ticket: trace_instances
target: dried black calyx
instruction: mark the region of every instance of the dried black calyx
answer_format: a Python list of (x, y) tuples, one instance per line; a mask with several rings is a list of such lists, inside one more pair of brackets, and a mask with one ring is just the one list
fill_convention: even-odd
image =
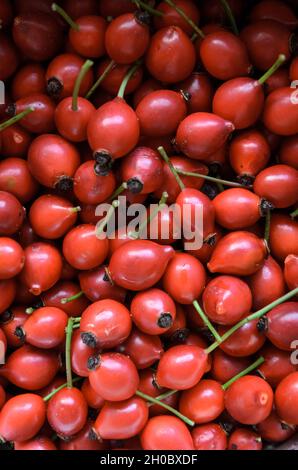
[(215, 246), (217, 238), (217, 234), (215, 232), (214, 234), (210, 234), (204, 241), (204, 244), (206, 244), (212, 247)]
[(1, 325), (8, 323), (13, 317), (13, 312), (11, 310), (7, 310), (1, 314), (0, 317), (0, 324), (3, 324)]
[(266, 216), (267, 212), (275, 209), (275, 206), (269, 201), (263, 198), (262, 197), (260, 204), (260, 210), (261, 216)]
[(12, 103), (8, 105), (5, 111), (8, 116), (13, 117), (16, 115), (16, 111), (17, 109), (16, 104)]
[(257, 328), (259, 332), (267, 332), (268, 330), (268, 318), (266, 316), (262, 316), (264, 317), (261, 317), (257, 324)]
[(108, 152), (103, 151), (101, 152), (95, 152), (94, 155), (95, 163), (94, 167), (94, 171), (97, 176), (107, 176), (110, 172), (112, 168), (113, 162), (111, 157)]
[(90, 371), (94, 370), (99, 367), (101, 362), (100, 357), (101, 356), (92, 356), (88, 359), (87, 363), (87, 367)]
[(73, 180), (71, 177), (67, 176), (63, 176), (59, 178), (55, 185), (55, 189), (61, 192), (66, 193), (72, 191), (73, 187)]
[(134, 194), (139, 194), (143, 189), (143, 184), (138, 178), (134, 177), (132, 178), (130, 178), (127, 182), (127, 187), (130, 192)]
[(151, 24), (151, 16), (149, 12), (147, 11), (145, 11), (137, 10), (134, 14), (136, 21), (141, 24), (146, 24), (144, 25), (150, 26)]
[(15, 330), (14, 333), (15, 336), (22, 341), (24, 341), (26, 336), (24, 331), (22, 327), (18, 326)]
[(190, 333), (190, 331), (186, 328), (182, 329), (179, 329), (174, 332), (171, 336), (170, 339), (171, 343), (178, 344), (184, 344), (188, 337)]
[(207, 195), (210, 200), (213, 200), (219, 193), (218, 187), (216, 185), (205, 182), (202, 188), (201, 187), (201, 192), (202, 192)]
[(173, 324), (173, 319), (171, 314), (167, 312), (165, 312), (161, 314), (157, 322), (158, 326), (161, 328), (170, 328)]
[(254, 177), (250, 175), (240, 175), (238, 176), (237, 177), (237, 181), (242, 185), (248, 188), (252, 187), (254, 182)]
[(96, 338), (94, 334), (89, 332), (85, 332), (81, 333), (81, 338), (83, 342), (83, 343), (92, 348), (96, 348), (97, 344), (97, 342)]
[(63, 85), (60, 80), (55, 77), (51, 77), (47, 82), (47, 92), (49, 96), (55, 99), (58, 99), (60, 96), (63, 89)]

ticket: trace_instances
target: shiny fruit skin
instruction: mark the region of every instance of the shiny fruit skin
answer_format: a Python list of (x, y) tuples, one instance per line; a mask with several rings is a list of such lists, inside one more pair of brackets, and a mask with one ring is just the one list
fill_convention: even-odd
[(298, 171), (290, 166), (286, 165), (276, 165), (274, 166), (268, 167), (260, 172), (256, 177), (253, 187), (255, 193), (261, 197), (266, 199), (272, 203), (278, 209), (290, 207), (298, 201)]
[(294, 289), (294, 288), (298, 287), (298, 256), (294, 255), (290, 255), (285, 259), (284, 266), (284, 277), (287, 285), (290, 290)]
[(49, 195), (43, 195), (34, 200), (29, 212), (29, 219), (32, 227), (36, 234), (41, 237), (50, 240), (54, 240), (60, 238), (65, 235), (76, 222), (77, 218), (77, 212), (69, 200), (60, 197), (48, 194)]
[(256, 311), (264, 307), (285, 294), (285, 284), (282, 270), (280, 266), (273, 257), (269, 256), (264, 262), (263, 266), (254, 274), (250, 276), (247, 280), (253, 295), (253, 306), (255, 311)]
[(79, 166), (74, 176), (74, 194), (81, 203), (97, 205), (107, 200), (112, 194), (116, 186), (116, 182), (114, 174), (111, 172), (106, 176), (97, 175), (94, 170), (94, 161), (90, 160)]
[(179, 404), (179, 411), (197, 424), (208, 423), (218, 418), (218, 417), (224, 410), (224, 391), (221, 385), (216, 380), (201, 380), (196, 386), (182, 393)]
[(68, 320), (68, 316), (63, 310), (53, 307), (43, 307), (34, 311), (22, 327), (27, 342), (33, 346), (43, 349), (52, 349), (60, 345), (65, 339), (65, 331)]
[(57, 248), (47, 243), (39, 242), (28, 246), (24, 251), (25, 255), (25, 263), (21, 275), (21, 280), (28, 288), (31, 293), (37, 296), (54, 286), (55, 283), (59, 280), (62, 270), (62, 259), (60, 253)]
[(137, 143), (140, 135), (139, 123), (136, 115), (132, 108), (126, 104), (124, 100), (120, 98), (115, 98), (114, 100), (106, 103), (99, 108), (92, 116), (89, 122), (87, 130), (88, 141), (90, 146), (94, 152), (107, 152), (113, 160), (122, 157), (134, 149)]
[(94, 344), (104, 349), (110, 349), (120, 344), (127, 339), (131, 331), (132, 323), (129, 310), (121, 303), (110, 299), (96, 301), (88, 307), (83, 313), (80, 325), (80, 332), (91, 335)]
[(267, 418), (271, 412), (273, 403), (273, 393), (271, 388), (266, 381), (258, 377), (249, 375), (240, 378), (229, 387), (225, 394), (225, 401), (226, 409), (232, 417), (242, 424), (257, 424)]
[[(298, 133), (298, 113), (297, 106), (292, 98), (294, 89), (290, 87), (283, 87), (275, 90), (269, 94), (265, 101), (265, 105), (263, 113), (263, 122), (267, 129), (273, 133), (282, 136), (291, 136)], [(284, 119), (280, 119), (280, 116), (284, 116)]]
[[(259, 351), (266, 341), (266, 337), (263, 332), (258, 330), (258, 320), (254, 320), (247, 323), (243, 326), (237, 331), (229, 338), (220, 345), (220, 348), (227, 354), (234, 357), (247, 357), (252, 355)], [(221, 336), (228, 331), (228, 328), (220, 326), (218, 331)]]
[(0, 280), (10, 279), (20, 273), (23, 268), (25, 260), (24, 252), (21, 246), (17, 242), (10, 238), (4, 237), (0, 237)]
[(163, 345), (159, 336), (151, 335), (146, 334), (136, 328), (132, 330), (132, 331), (129, 337), (121, 344), (117, 347), (117, 351), (121, 353), (126, 355), (131, 358), (137, 368), (142, 370), (147, 368), (151, 366), (159, 360), (164, 352)]
[(184, 119), (180, 124), (177, 130), (176, 139), (176, 143), (181, 152), (191, 158), (200, 160), (214, 153), (222, 147), (230, 134), (234, 129), (234, 125), (230, 122), (215, 114), (199, 112), (191, 114)]
[(156, 379), (159, 386), (176, 390), (186, 390), (196, 385), (206, 371), (207, 355), (202, 348), (196, 346), (178, 345), (167, 350), (159, 362), (157, 370)]
[(0, 418), (0, 436), (7, 441), (24, 441), (33, 438), (40, 430), (44, 423), (46, 415), (46, 407), (42, 398), (37, 395), (28, 393), (28, 394), (17, 395), (8, 400), (1, 411)]
[(294, 219), (283, 213), (277, 213), (272, 215), (270, 229), (270, 246), (273, 256), (278, 260), (283, 261), (289, 254), (298, 255), (298, 222)]
[(215, 249), (208, 264), (207, 264), (209, 271), (240, 276), (250, 275), (253, 274), (262, 267), (267, 253), (267, 249), (263, 240), (260, 239), (252, 233), (241, 231), (237, 232), (233, 232), (225, 236), (220, 240)]
[(219, 424), (211, 423), (197, 426), (192, 430), (192, 435), (194, 443), (195, 450), (227, 450), (227, 436), (225, 432)]
[(161, 29), (152, 36), (146, 57), (146, 66), (152, 76), (159, 81), (167, 83), (175, 83), (186, 79), (194, 69), (196, 58), (195, 49), (188, 36), (177, 26), (170, 26)]
[(289, 351), (293, 351), (293, 345), (296, 340), (298, 324), (298, 302), (286, 302), (272, 309), (266, 316), (268, 322), (266, 328), (266, 335), (267, 337), (273, 345), (282, 350)]
[(128, 357), (118, 353), (107, 353), (100, 355), (94, 369), (91, 369), (89, 376), (90, 385), (102, 398), (108, 401), (117, 402), (126, 400), (132, 397), (137, 390), (139, 383), (139, 378), (137, 370), (133, 362)]
[(16, 158), (15, 157), (3, 159), (0, 163), (0, 190), (9, 192), (13, 195), (23, 204), (29, 202), (36, 194), (38, 190), (38, 184), (33, 177), (30, 172), (28, 166), (27, 161), (20, 158)]
[(141, 432), (148, 420), (148, 416), (149, 412), (147, 403), (142, 399), (138, 397), (133, 397), (127, 400), (119, 402), (106, 402), (99, 414), (94, 425), (94, 430), (98, 436), (104, 439), (128, 439), (137, 435)]
[(92, 269), (103, 263), (108, 253), (109, 243), (108, 239), (106, 237), (101, 239), (97, 238), (96, 233), (96, 226), (89, 224), (84, 224), (75, 227), (68, 232), (63, 241), (63, 253), (65, 258), (72, 267), (81, 270), (87, 270)]
[(215, 211), (216, 222), (223, 227), (230, 230), (240, 230), (251, 226), (258, 222), (261, 216), (261, 206), (260, 208), (261, 200), (257, 195), (245, 189), (239, 188), (231, 188), (217, 195), (213, 200)]
[(75, 435), (83, 428), (87, 420), (88, 407), (84, 397), (81, 391), (75, 388), (64, 388), (55, 394), (49, 401), (47, 409), (47, 419), (52, 429), (61, 436), (68, 437)]
[(206, 275), (205, 270), (201, 262), (192, 255), (184, 253), (177, 253), (168, 264), (162, 280), (165, 291), (168, 292), (175, 301), (181, 304), (190, 304), (200, 296), (206, 284)]
[(138, 12), (134, 13), (127, 13), (119, 16), (111, 21), (107, 28), (105, 35), (105, 48), (110, 58), (114, 60), (118, 64), (130, 64), (141, 58), (148, 48), (150, 41), (149, 29), (146, 23), (142, 21), (142, 14)]
[(200, 44), (199, 51), (199, 56), (204, 66), (209, 73), (216, 78), (225, 81), (237, 77), (242, 77), (248, 75), (250, 72), (252, 67), (250, 63), (246, 47), (239, 37), (228, 31), (219, 31), (209, 34), (204, 38)]
[(58, 354), (54, 351), (49, 350), (49, 351), (37, 349), (30, 345), (25, 345), (11, 353), (5, 365), (1, 369), (1, 375), (5, 377), (13, 384), (22, 389), (31, 391), (38, 390), (50, 384), (57, 373), (60, 365)]
[(248, 315), (252, 306), (252, 294), (247, 284), (242, 280), (236, 277), (224, 275), (225, 276), (217, 276), (208, 283), (206, 288), (203, 293), (203, 308), (210, 320), (221, 325), (232, 325), (238, 322), (244, 315)]
[(121, 287), (135, 291), (143, 290), (151, 287), (160, 280), (164, 272), (169, 261), (174, 256), (174, 251), (172, 247), (168, 246), (162, 246), (148, 240), (135, 240), (127, 243), (119, 247), (112, 255), (109, 266), (110, 275), (114, 282)]
[(224, 119), (233, 123), (236, 129), (245, 129), (255, 124), (261, 115), (264, 103), (264, 95), (262, 87), (259, 82), (250, 78), (240, 77), (224, 82), (217, 90), (213, 98), (213, 112)]
[(289, 424), (298, 425), (298, 408), (297, 404), (298, 400), (298, 372), (294, 372), (283, 379), (278, 386), (275, 393), (275, 399), (276, 409), (279, 416), (283, 421)]
[(153, 288), (139, 293), (135, 296), (131, 304), (130, 308), (132, 319), (136, 326), (142, 331), (150, 335), (160, 335), (167, 331), (172, 325), (176, 316), (176, 308), (174, 302), (171, 297), (162, 290)]
[(37, 137), (32, 143), (29, 149), (28, 156), (28, 160), (29, 170), (38, 182), (49, 188), (55, 187), (61, 178), (66, 177), (72, 178), (76, 170), (80, 163), (80, 157), (78, 152), (74, 146), (61, 137), (57, 135), (44, 134)]
[(270, 147), (264, 135), (256, 129), (252, 129), (248, 130), (245, 130), (238, 134), (231, 142), (229, 150), (229, 161), (234, 171), (240, 176), (244, 175), (252, 176), (256, 176), (260, 171), (264, 169), (268, 162), (270, 157)]
[(144, 450), (194, 450), (193, 440), (187, 426), (179, 419), (173, 416), (157, 416), (150, 419), (146, 425), (141, 435), (141, 445)]
[(9, 192), (4, 191), (0, 191), (0, 236), (7, 236), (15, 234), (20, 228), (24, 220), (25, 214), (25, 210), (19, 201), (14, 195)]

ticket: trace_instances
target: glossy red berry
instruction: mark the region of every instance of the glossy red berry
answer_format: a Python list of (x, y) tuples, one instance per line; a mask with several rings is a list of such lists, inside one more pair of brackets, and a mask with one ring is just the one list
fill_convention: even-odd
[(62, 269), (62, 259), (59, 250), (48, 243), (41, 242), (30, 245), (24, 250), (25, 254), (25, 263), (21, 275), (22, 282), (27, 286), (31, 293), (37, 296), (54, 286), (55, 283), (59, 280)]
[(81, 203), (97, 205), (107, 200), (112, 194), (116, 186), (116, 180), (114, 175), (111, 171), (108, 175), (102, 176), (95, 171), (94, 166), (94, 161), (90, 160), (79, 166), (74, 176), (74, 194)]
[(30, 172), (28, 166), (27, 161), (20, 158), (5, 158), (0, 163), (0, 190), (8, 192), (16, 197), (20, 202), (24, 204), (30, 201), (36, 194), (38, 190), (38, 184), (33, 177)]
[(249, 275), (253, 274), (262, 267), (267, 253), (265, 242), (252, 233), (243, 231), (239, 232), (233, 232), (225, 236), (220, 240), (215, 249), (208, 264), (208, 268), (212, 273), (216, 272), (235, 275)]
[(285, 422), (289, 424), (298, 425), (298, 409), (297, 405), (298, 397), (298, 372), (294, 372), (283, 379), (276, 389), (275, 396), (275, 401), (277, 412), (280, 418)]
[(105, 47), (109, 56), (118, 64), (130, 64), (141, 58), (146, 51), (150, 41), (150, 35), (147, 23), (149, 20), (149, 15), (145, 12), (137, 11), (135, 14), (129, 13), (119, 16), (112, 21), (107, 28), (105, 35)]
[(148, 416), (149, 412), (147, 403), (142, 399), (138, 397), (133, 397), (129, 399), (121, 402), (106, 402), (99, 414), (94, 424), (94, 430), (99, 437), (105, 439), (128, 439), (137, 435), (141, 432), (148, 420)]
[(63, 241), (63, 253), (65, 258), (69, 263), (72, 266), (77, 269), (84, 270), (92, 269), (103, 263), (108, 253), (109, 243), (108, 239), (105, 237), (101, 239), (96, 236), (96, 226), (89, 224), (83, 224), (85, 225), (80, 225), (73, 228), (68, 232)]
[(172, 347), (166, 351), (159, 362), (157, 370), (156, 378), (158, 385), (167, 388), (177, 390), (186, 390), (191, 388), (197, 384), (205, 372), (207, 363), (207, 353), (201, 348), (196, 346), (181, 345)]
[(22, 327), (17, 327), (15, 331), (16, 336), (21, 338), (33, 346), (43, 349), (51, 349), (59, 346), (65, 339), (65, 330), (67, 325), (68, 317), (66, 313), (61, 309), (53, 307), (44, 307), (36, 310), (30, 315)]
[(95, 356), (90, 359), (88, 365), (90, 372), (89, 377), (90, 385), (104, 400), (116, 402), (126, 400), (132, 397), (137, 390), (139, 383), (139, 378), (137, 370), (131, 359), (119, 353), (106, 353), (97, 357)]
[(262, 450), (262, 440), (260, 436), (254, 432), (248, 429), (244, 428), (237, 428), (230, 436), (228, 442), (228, 450), (246, 450), (255, 451)]
[(162, 246), (148, 240), (135, 240), (127, 243), (119, 247), (113, 254), (110, 261), (109, 269), (112, 280), (121, 287), (135, 291), (143, 290), (151, 287), (159, 281), (164, 273), (168, 263), (175, 253), (171, 246)]
[(30, 439), (36, 435), (44, 424), (46, 413), (46, 407), (44, 401), (38, 395), (30, 394), (24, 394), (20, 395), (17, 395), (8, 400), (1, 411), (0, 418), (0, 436), (7, 441), (24, 441)]
[(0, 191), (0, 236), (7, 236), (15, 234), (20, 228), (24, 220), (25, 214), (25, 210), (22, 206), (18, 199), (12, 194), (8, 192), (4, 191)]
[(198, 424), (208, 423), (218, 418), (219, 415), (223, 412), (225, 407), (224, 402), (224, 391), (221, 385), (216, 380), (201, 380), (196, 386), (182, 393), (179, 404), (179, 411), (185, 416), (186, 416)]
[(194, 448), (192, 437), (186, 425), (179, 419), (173, 416), (157, 416), (150, 419), (146, 425), (141, 435), (141, 442), (143, 450), (193, 450)]
[(138, 293), (134, 298), (131, 304), (130, 310), (131, 310), (132, 319), (136, 326), (142, 331), (150, 335), (159, 335), (167, 331), (172, 326), (176, 316), (176, 308), (174, 302), (171, 297), (160, 289), (149, 289), (149, 290)]
[(269, 416), (271, 412), (273, 403), (273, 393), (271, 388), (266, 381), (259, 377), (248, 375), (237, 379), (228, 389), (225, 395), (225, 401), (226, 409), (234, 419), (243, 424), (257, 424), (261, 422)]
[(132, 323), (129, 311), (123, 304), (114, 300), (106, 299), (95, 302), (91, 305), (83, 312), (80, 324), (80, 330), (82, 337), (84, 343), (93, 347), (97, 346), (104, 349), (110, 349), (120, 344), (127, 339), (131, 331)]
[(175, 301), (181, 304), (190, 304), (200, 296), (206, 284), (206, 275), (205, 270), (201, 262), (192, 255), (185, 253), (177, 253), (169, 263), (163, 277), (163, 287), (171, 296)]
[(298, 171), (290, 166), (284, 165), (276, 165), (274, 166), (268, 167), (260, 172), (256, 177), (253, 188), (255, 193), (261, 197), (265, 198), (271, 202), (276, 208), (286, 208), (291, 206), (297, 202), (298, 198)]
[(10, 238), (0, 237), (0, 279), (10, 279), (19, 274), (23, 267), (24, 266), (25, 258), (24, 252), (22, 248), (17, 242)]
[(86, 425), (88, 408), (82, 392), (76, 388), (64, 388), (56, 393), (49, 401), (47, 409), (47, 419), (52, 429), (62, 437), (69, 437), (76, 434)]
[(157, 361), (159, 360), (164, 352), (163, 347), (161, 340), (158, 336), (146, 334), (139, 330), (134, 328), (131, 333), (125, 342), (121, 344), (117, 347), (117, 351), (130, 357), (138, 369), (145, 369), (153, 365)]
[(77, 29), (70, 28), (69, 33), (69, 41), (75, 52), (84, 57), (91, 58), (99, 58), (105, 54), (105, 35), (107, 27), (107, 22), (103, 17), (90, 14), (84, 14), (84, 16), (79, 16), (76, 20)]
[(253, 296), (253, 306), (256, 311), (264, 307), (285, 294), (285, 284), (282, 270), (279, 264), (275, 261), (273, 257), (269, 256), (264, 262), (263, 266), (254, 274), (247, 279), (249, 285)]
[(194, 428), (191, 434), (194, 442), (194, 446), (196, 450), (227, 450), (227, 436), (225, 432), (219, 424), (211, 423), (198, 426)]
[(191, 114), (184, 119), (179, 125), (176, 136), (176, 143), (181, 151), (190, 158), (201, 159), (214, 153), (222, 147), (234, 129), (234, 125), (230, 122), (222, 118), (215, 114), (199, 112)]

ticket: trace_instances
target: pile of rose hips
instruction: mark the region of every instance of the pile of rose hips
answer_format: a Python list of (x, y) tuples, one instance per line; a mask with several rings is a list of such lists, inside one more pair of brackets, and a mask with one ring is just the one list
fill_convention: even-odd
[[(0, 78), (5, 84), (5, 103), (0, 106), (0, 343), (6, 354), (6, 363), (0, 367), (0, 440), (17, 450), (134, 449), (156, 450), (257, 449), (287, 440), (295, 433), (298, 422), (298, 375), (297, 366), (298, 316), (298, 132), (298, 68), (295, 1), (267, 0), (180, 0), (146, 1), (114, 0), (65, 0), (58, 5), (46, 0), (0, 0)], [(129, 203), (159, 201), (155, 240), (141, 238), (140, 227), (134, 234), (119, 226), (114, 240), (101, 235), (122, 194)], [(185, 251), (184, 239), (175, 240), (173, 217), (164, 203), (203, 208), (203, 245), (200, 249)], [(113, 202), (106, 218), (95, 216), (96, 206), (104, 202)], [(171, 227), (166, 240), (160, 236), (165, 226)], [(194, 226), (193, 212), (183, 225)]]

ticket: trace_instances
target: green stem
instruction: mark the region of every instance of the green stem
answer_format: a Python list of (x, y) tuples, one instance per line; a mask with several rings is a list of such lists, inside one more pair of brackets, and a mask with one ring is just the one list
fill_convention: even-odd
[(106, 227), (108, 223), (114, 214), (116, 208), (119, 207), (119, 203), (120, 204), (118, 200), (114, 200), (116, 201), (113, 201), (110, 208), (107, 213), (106, 217), (99, 223), (96, 229), (96, 235), (97, 237), (101, 235)]
[(72, 379), (72, 374), (71, 353), (71, 345), (73, 330), (74, 318), (70, 317), (67, 324), (66, 333), (65, 355), (66, 368), (67, 382), (67, 386), (68, 388), (72, 388), (73, 384)]
[(140, 67), (141, 63), (141, 61), (139, 60), (131, 67), (125, 76), (120, 86), (117, 96), (120, 98), (124, 98), (125, 91), (128, 83), (135, 73), (138, 68)]
[(233, 31), (235, 35), (239, 35), (239, 31), (237, 25), (232, 11), (228, 2), (229, 1), (224, 0), (220, 0), (226, 14), (229, 20)]
[(68, 15), (64, 9), (55, 3), (53, 3), (51, 7), (52, 11), (56, 12), (68, 23), (70, 27), (76, 31), (79, 31), (80, 29), (79, 25), (73, 21), (71, 17)]
[(158, 204), (158, 205), (145, 221), (141, 223), (137, 232), (131, 232), (130, 231), (129, 236), (135, 239), (138, 239), (143, 231), (150, 223), (159, 213), (165, 206), (168, 198), (168, 194), (167, 192), (163, 192), (162, 196)]
[[(171, 396), (176, 394), (179, 391), (175, 390), (171, 390), (169, 391), (164, 393), (156, 397), (156, 399), (160, 400), (161, 401), (162, 401)], [(147, 406), (149, 407), (154, 406), (154, 405), (155, 404), (151, 403)]]
[(85, 292), (81, 291), (76, 294), (70, 297), (66, 298), (62, 298), (60, 302), (62, 303), (60, 304), (66, 304), (78, 299), (84, 295), (84, 293)]
[(184, 176), (188, 176), (202, 178), (208, 181), (214, 182), (214, 183), (237, 188), (244, 188), (245, 186), (238, 183), (220, 179), (202, 174), (192, 172), (188, 172), (181, 170), (177, 169), (179, 170), (176, 170), (178, 174)]
[(94, 64), (94, 62), (90, 60), (86, 60), (82, 67), (76, 80), (73, 92), (72, 101), (72, 110), (74, 111), (78, 111), (78, 98), (81, 85), (82, 82), (86, 74), (89, 70)]
[(268, 209), (266, 211), (265, 229), (265, 233), (264, 238), (266, 242), (268, 247), (269, 247), (270, 232), (271, 218), (271, 211), (272, 210)]
[(136, 395), (142, 398), (148, 402), (158, 405), (166, 409), (178, 417), (188, 425), (190, 426), (194, 426), (195, 422), (191, 420), (170, 406), (164, 403), (158, 399), (150, 396), (139, 391), (138, 392), (137, 390)]
[(211, 332), (218, 343), (221, 343), (222, 341), (220, 336), (212, 324), (209, 319), (201, 308), (198, 302), (199, 301), (194, 301), (193, 304), (194, 307), (203, 321), (205, 325), (206, 326), (207, 326), (210, 331)]
[(125, 182), (123, 182), (115, 191), (110, 197), (110, 198), (108, 199), (113, 201), (115, 199), (127, 189), (127, 183)]
[(172, 163), (165, 150), (161, 145), (158, 149), (157, 149), (160, 154), (169, 167), (170, 170), (175, 178), (175, 179), (181, 190), (182, 192), (185, 188), (185, 186), (180, 177), (178, 172)]
[[(56, 393), (65, 388), (68, 386), (67, 382), (63, 384), (43, 398), (43, 401), (46, 402), (50, 400)], [(75, 383), (83, 379), (82, 377), (77, 377), (72, 380), (73, 383)]]
[[(260, 318), (275, 307), (279, 305), (293, 297), (298, 294), (298, 288), (295, 288), (283, 296), (256, 312), (248, 316), (236, 324), (221, 337), (221, 342), (225, 341), (235, 332), (240, 328), (251, 321), (255, 320)], [(216, 341), (210, 346), (206, 349), (206, 353), (209, 354), (218, 347), (220, 343)]]
[(184, 18), (184, 19), (194, 30), (202, 39), (203, 37), (204, 39), (205, 35), (201, 29), (187, 16), (183, 10), (179, 7), (171, 0), (164, 0), (165, 2), (166, 3), (172, 7), (180, 16)]
[(85, 96), (86, 99), (89, 99), (94, 92), (95, 92), (98, 87), (107, 76), (111, 70), (112, 70), (115, 65), (115, 61), (113, 60), (112, 59), (101, 75), (90, 89)]
[(258, 81), (259, 84), (261, 85), (265, 83), (275, 72), (285, 61), (286, 60), (286, 56), (284, 54), (280, 54), (275, 62), (269, 69)]
[(237, 380), (242, 377), (248, 374), (255, 369), (265, 361), (264, 357), (261, 357), (257, 360), (251, 365), (242, 371), (234, 377), (224, 384), (222, 386), (223, 389), (226, 390)]
[(290, 217), (294, 218), (298, 216), (298, 209), (297, 209), (291, 213), (290, 216)]
[(0, 132), (1, 132), (12, 125), (16, 123), (25, 117), (29, 114), (34, 111), (34, 108), (31, 107), (16, 115), (4, 122), (0, 124)]
[(26, 314), (31, 315), (36, 309), (32, 307), (28, 308), (25, 310), (25, 312)]
[(164, 14), (164, 13), (155, 9), (148, 5), (144, 2), (141, 0), (131, 0), (138, 8), (142, 7), (143, 9), (147, 11), (153, 15), (162, 17)]

